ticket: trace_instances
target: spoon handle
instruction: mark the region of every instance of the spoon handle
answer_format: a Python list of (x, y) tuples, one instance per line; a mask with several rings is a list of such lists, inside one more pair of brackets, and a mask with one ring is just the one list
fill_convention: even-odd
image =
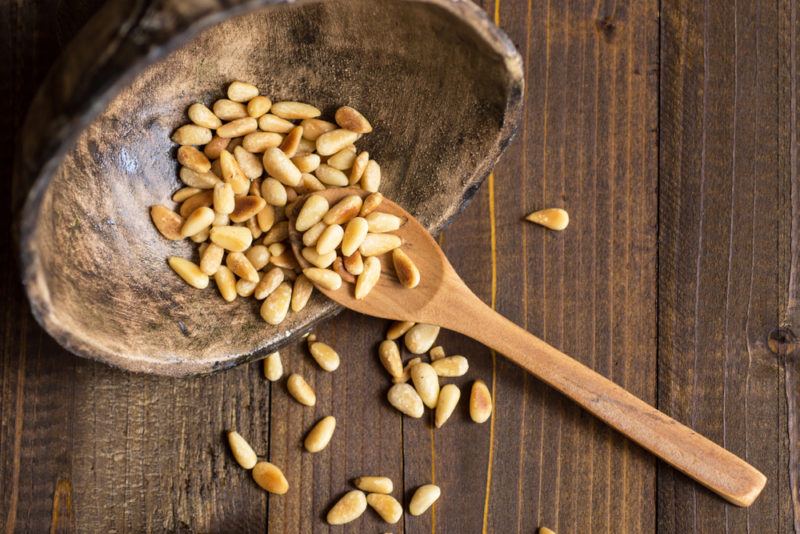
[(457, 306), (458, 314), (448, 317), (446, 328), (458, 331), (494, 349), (576, 402), (586, 410), (674, 467), (735, 505), (746, 507), (754, 501), (766, 484), (766, 476), (740, 458), (646, 403), (608, 379), (521, 328), (493, 310), (470, 292), (465, 299), (463, 292)]

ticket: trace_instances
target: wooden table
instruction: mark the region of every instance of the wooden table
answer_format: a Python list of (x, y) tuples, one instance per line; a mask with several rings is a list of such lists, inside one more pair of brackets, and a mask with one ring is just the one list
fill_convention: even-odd
[[(386, 324), (345, 312), (316, 332), (340, 351), (345, 362), (336, 374), (313, 373), (320, 401), (314, 411), (290, 401), (282, 384), (269, 387), (256, 364), (193, 380), (174, 380), (128, 374), (72, 356), (50, 339), (29, 315), (8, 233), (3, 231), (0, 279), (2, 344), (0, 350), (0, 523), (6, 532), (326, 532), (324, 513), (355, 476), (371, 472), (389, 475), (407, 500), (415, 486), (435, 480), (444, 495), (432, 512), (388, 528), (371, 512), (341, 532), (530, 532), (542, 524), (560, 532), (799, 532), (800, 354), (792, 330), (800, 319), (800, 184), (798, 177), (798, 105), (800, 4), (790, 1), (679, 0), (616, 2), (485, 0), (482, 4), (514, 41), (526, 63), (525, 119), (516, 138), (471, 205), (440, 237), (446, 252), (469, 285), (504, 314), (752, 463), (770, 478), (761, 498), (748, 510), (733, 508), (628, 442), (537, 381), (475, 343), (447, 332), (440, 339), (448, 351), (470, 357), (469, 379), (481, 377), (493, 387), (497, 410), (490, 424), (473, 425), (462, 408), (441, 431), (424, 421), (404, 420), (382, 400), (387, 384), (374, 352)], [(9, 172), (19, 125), (34, 90), (62, 47), (102, 1), (17, 0), (0, 8), (0, 128), (3, 169)], [(231, 459), (222, 432), (235, 426), (287, 473), (293, 489), (284, 497), (268, 498)], [(331, 447), (314, 457), (300, 452), (301, 437), (318, 415), (334, 413), (341, 422)], [(521, 221), (528, 211), (549, 206), (566, 206), (573, 222), (560, 234)], [(311, 373), (312, 364), (300, 345), (283, 350), (285, 360)], [(3, 229), (10, 225), (11, 211), (2, 210)]]

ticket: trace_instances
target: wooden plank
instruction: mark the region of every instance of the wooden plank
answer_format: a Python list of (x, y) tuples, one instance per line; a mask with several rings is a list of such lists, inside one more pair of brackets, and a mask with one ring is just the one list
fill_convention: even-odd
[(781, 216), (778, 193), (788, 187), (778, 170), (778, 142), (787, 152), (795, 148), (778, 129), (780, 117), (793, 111), (779, 99), (779, 49), (787, 31), (796, 31), (782, 21), (797, 6), (765, 2), (686, 1), (671, 0), (662, 4), (662, 23), (659, 251), (659, 404), (662, 409), (751, 462), (770, 479), (759, 500), (749, 509), (736, 509), (665, 466), (659, 470), (659, 525), (664, 532), (709, 531), (737, 532), (754, 529), (765, 532), (789, 532), (792, 524), (790, 493), (787, 488), (786, 398), (780, 361), (767, 349), (767, 334), (778, 325), (783, 288), (779, 283), (782, 269), (777, 236), (788, 235), (791, 218)]

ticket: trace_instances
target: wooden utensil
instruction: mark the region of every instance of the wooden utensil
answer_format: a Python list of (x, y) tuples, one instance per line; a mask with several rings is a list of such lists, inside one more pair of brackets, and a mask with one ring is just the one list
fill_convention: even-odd
[[(477, 298), (457, 274), (434, 239), (416, 219), (395, 203), (384, 198), (378, 210), (406, 218), (404, 225), (395, 233), (403, 239), (403, 249), (419, 267), (422, 279), (418, 287), (409, 290), (400, 285), (386, 260), (380, 281), (364, 300), (356, 300), (353, 294), (353, 284), (344, 283), (338, 291), (321, 290), (330, 298), (348, 308), (364, 314), (387, 319), (430, 323), (464, 334), (492, 348), (570, 398), (591, 413), (674, 467), (734, 504), (749, 507), (766, 484), (766, 477), (743, 460), (639, 399), (608, 379), (514, 324)], [(369, 193), (353, 189), (330, 189), (319, 193), (327, 198), (331, 206), (346, 195), (355, 194), (364, 197)], [(295, 255), (303, 268), (311, 266), (300, 253), (303, 247), (300, 233), (292, 229), (290, 237)], [(301, 199), (291, 215), (292, 223), (302, 204)]]

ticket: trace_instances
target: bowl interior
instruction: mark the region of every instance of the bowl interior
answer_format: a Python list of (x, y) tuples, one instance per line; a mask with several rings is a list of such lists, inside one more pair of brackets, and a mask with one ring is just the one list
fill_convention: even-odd
[(189, 42), (142, 72), (119, 94), (83, 134), (61, 164), (43, 198), (34, 239), (49, 306), (45, 323), (69, 334), (68, 346), (77, 351), (132, 370), (177, 375), (211, 371), (265, 354), (337, 308), (317, 294), (307, 308), (276, 328), (261, 321), (254, 298), (225, 303), (213, 287), (197, 291), (184, 284), (169, 268), (165, 259), (172, 254), (197, 259), (196, 244), (164, 240), (150, 223), (148, 207), (157, 203), (171, 204), (170, 195), (180, 187), (171, 132), (186, 121), (185, 109), (196, 100), (210, 105), (223, 95), (227, 83), (235, 79), (251, 81), (274, 100), (303, 100), (322, 108), (329, 119), (338, 105), (350, 104), (369, 117), (376, 130), (356, 143), (380, 162), (383, 172), (382, 192), (416, 215), (431, 231), (441, 228), (477, 186), (499, 149), (510, 89), (504, 60), (471, 26), (436, 4), (400, 1), (346, 0), (337, 2), (271, 6), (223, 22), (201, 32)]

